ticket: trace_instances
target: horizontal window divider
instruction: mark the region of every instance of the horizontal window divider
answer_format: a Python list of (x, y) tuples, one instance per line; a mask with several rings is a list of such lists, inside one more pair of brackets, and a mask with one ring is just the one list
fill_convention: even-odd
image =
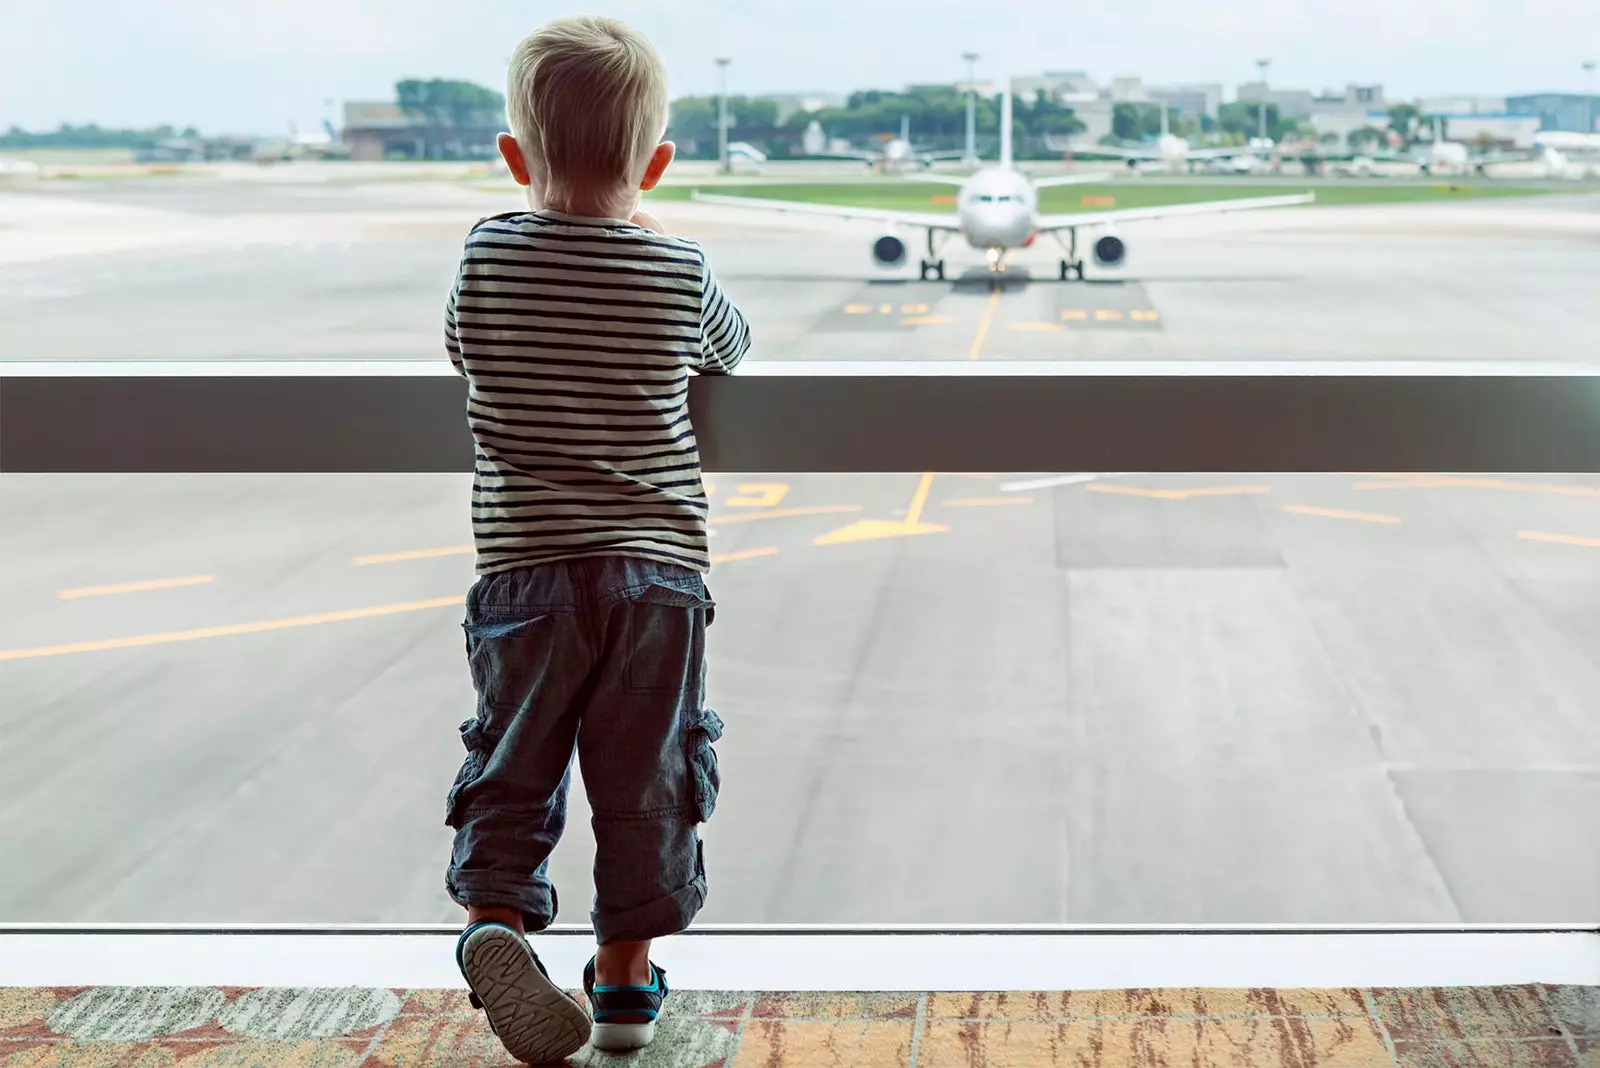
[[(712, 472), (1113, 471), (1179, 472), (1600, 472), (1600, 367), (1442, 364), (1334, 364), (875, 364), (883, 373), (863, 373), (863, 366), (767, 363), (733, 376), (692, 379), (689, 402), (705, 469)], [(0, 473), (468, 472), (473, 466), (464, 381), (436, 362), (84, 362), (0, 363)]]

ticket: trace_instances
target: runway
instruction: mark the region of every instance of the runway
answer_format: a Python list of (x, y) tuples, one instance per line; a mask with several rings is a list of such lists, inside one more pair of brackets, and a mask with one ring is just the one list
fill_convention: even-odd
[[(937, 473), (902, 475), (712, 475), (715, 624), (711, 634), (711, 702), (725, 721), (723, 796), (707, 836), (708, 922), (1181, 923), (1576, 922), (1600, 917), (1600, 570), (1600, 480), (1591, 476)], [(449, 845), (442, 800), (462, 754), (455, 725), (471, 713), (458, 601), (470, 581), (465, 476), (20, 477), (7, 475), (0, 492), (0, 917), (10, 921), (425, 922), (457, 917), (441, 886)], [(1402, 359), (1589, 361), (1600, 333), (1585, 280), (1600, 270), (1596, 198), (1286, 213), (1130, 228), (1127, 277), (1062, 285), (1047, 247), (1018, 258), (1005, 285), (876, 280), (865, 265), (871, 227), (664, 207), (665, 223), (699, 238), (753, 323), (759, 360)], [(476, 216), (516, 206), (504, 195), (458, 181), (303, 183), (180, 178), (90, 183), (66, 193), (0, 190), (0, 343), (8, 359), (439, 358), (440, 309), (461, 237)], [(568, 922), (584, 920), (591, 850), (581, 789), (552, 868)]]

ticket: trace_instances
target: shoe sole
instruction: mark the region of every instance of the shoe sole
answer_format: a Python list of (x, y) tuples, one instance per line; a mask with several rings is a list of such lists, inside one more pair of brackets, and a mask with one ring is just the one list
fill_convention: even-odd
[(487, 926), (470, 934), (462, 947), (462, 967), (470, 987), (482, 1003), (494, 1031), (510, 1055), (529, 1064), (557, 1063), (581, 1049), (590, 1038), (591, 1022), (586, 1011), (538, 969), (526, 944), (507, 928)]
[(639, 1049), (650, 1044), (654, 1037), (655, 1021), (645, 1023), (594, 1023), (590, 1040), (595, 1049), (606, 1051), (622, 1051)]

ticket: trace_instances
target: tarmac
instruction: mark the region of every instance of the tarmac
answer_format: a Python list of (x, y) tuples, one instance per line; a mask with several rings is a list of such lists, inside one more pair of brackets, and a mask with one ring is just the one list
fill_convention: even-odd
[[(725, 721), (723, 797), (706, 832), (710, 923), (1570, 923), (1600, 918), (1600, 478), (1574, 475), (1175, 475), (972, 472), (833, 476), (713, 475), (711, 703)], [(444, 798), (462, 754), (455, 728), (473, 709), (457, 623), (470, 574), (466, 476), (5, 476), (0, 496), (0, 920), (59, 922), (446, 922)], [(1501, 202), (1285, 211), (1126, 227), (1131, 263), (1118, 277), (1060, 284), (1047, 243), (1018, 257), (992, 289), (975, 252), (952, 249), (947, 284), (876, 276), (867, 260), (874, 227), (663, 203), (660, 218), (702, 243), (755, 330), (753, 361), (1224, 360), (1592, 361), (1600, 336), (1590, 280), (1600, 276), (1600, 196)], [(248, 176), (171, 175), (0, 186), (0, 350), (6, 360), (441, 359), (442, 306), (462, 237), (476, 217), (516, 208), (515, 194), (487, 179), (307, 178), (284, 170)], [(551, 870), (570, 921), (583, 921), (592, 855), (581, 788)]]

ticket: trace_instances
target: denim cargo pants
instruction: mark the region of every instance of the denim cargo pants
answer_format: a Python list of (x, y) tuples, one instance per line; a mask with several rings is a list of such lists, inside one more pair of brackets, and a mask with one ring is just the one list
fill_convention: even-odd
[(721, 776), (712, 744), (721, 736), (722, 722), (705, 706), (705, 635), (715, 611), (700, 573), (669, 564), (621, 556), (576, 560), (481, 576), (468, 594), (464, 627), (471, 675), (478, 696), (476, 716), (460, 725), (467, 755), (447, 798), (447, 822), (456, 832), (445, 886), (460, 905), (518, 908), (529, 932), (547, 928), (558, 912), (557, 896), (548, 876), (548, 858), (565, 828), (572, 759), (576, 751), (590, 805), (596, 845), (592, 921), (599, 942), (647, 940), (684, 930), (704, 904), (706, 880), (697, 826), (713, 813)]

